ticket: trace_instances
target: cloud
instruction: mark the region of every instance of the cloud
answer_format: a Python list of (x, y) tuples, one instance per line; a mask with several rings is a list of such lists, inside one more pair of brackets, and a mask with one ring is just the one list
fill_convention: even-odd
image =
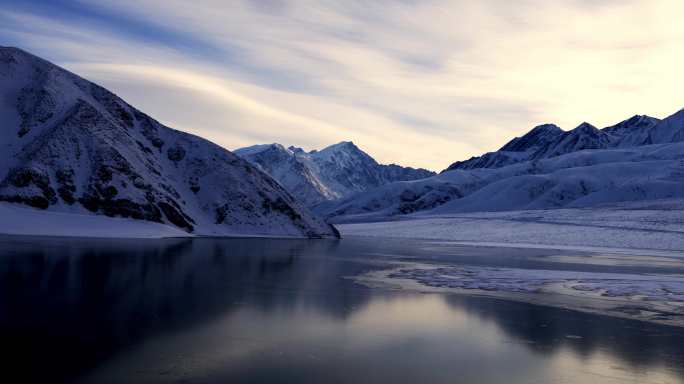
[(583, 1), (549, 2), (528, 0), (519, 2), (426, 0), (330, 1), (184, 1), (83, 0), (71, 8), (84, 10), (48, 17), (40, 7), (0, 12), (0, 35), (110, 88), (135, 105), (169, 125), (205, 136), (231, 149), (257, 142), (280, 142), (316, 149), (339, 140), (352, 140), (381, 161), (440, 169), (452, 162), (495, 149), (541, 122), (555, 122), (568, 129), (585, 120), (604, 127), (636, 113), (664, 116), (684, 106), (679, 93), (684, 81), (679, 73), (684, 63), (684, 26), (675, 19), (684, 8), (678, 1)]

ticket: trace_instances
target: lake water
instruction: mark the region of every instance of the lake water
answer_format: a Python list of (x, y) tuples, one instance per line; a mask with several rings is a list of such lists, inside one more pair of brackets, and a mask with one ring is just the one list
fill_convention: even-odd
[[(184, 383), (268, 382), (295, 383), (673, 383), (684, 383), (684, 329), (467, 295), (422, 294), (365, 288), (348, 278), (398, 260), (448, 260), (455, 263), (533, 268), (544, 265), (545, 251), (469, 247), (416, 241), (347, 239), (340, 241), (233, 239), (102, 240), (0, 237), (0, 333), (3, 382)], [(591, 270), (605, 268), (631, 270), (628, 266), (581, 266)], [(563, 264), (559, 268), (579, 268)]]

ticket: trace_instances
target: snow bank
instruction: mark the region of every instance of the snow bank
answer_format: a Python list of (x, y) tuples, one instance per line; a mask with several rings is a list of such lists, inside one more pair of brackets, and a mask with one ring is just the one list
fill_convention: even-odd
[(452, 215), (414, 217), (399, 221), (349, 224), (339, 224), (338, 228), (344, 236), (396, 237), (446, 240), (487, 245), (496, 245), (593, 250), (606, 250), (640, 254), (666, 254), (684, 257), (684, 212), (676, 201), (665, 204), (654, 202), (650, 204), (641, 203), (609, 208), (543, 210), (475, 213)]
[(44, 211), (19, 207), (15, 205), (0, 202), (0, 234), (15, 235), (57, 236), (78, 237), (117, 238), (154, 238), (177, 237), (186, 237), (192, 236), (181, 230), (171, 226), (153, 222), (102, 216)]

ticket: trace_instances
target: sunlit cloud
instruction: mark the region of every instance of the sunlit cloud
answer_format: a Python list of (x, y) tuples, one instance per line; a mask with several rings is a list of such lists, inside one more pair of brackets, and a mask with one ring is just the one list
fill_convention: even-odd
[(429, 0), (425, 1), (385, 0), (370, 2), (344, 1), (180, 1), (82, 0), (59, 12), (42, 6), (6, 2), (9, 6), (0, 8), (0, 39), (27, 49), (106, 86), (165, 124), (206, 137), (230, 149), (261, 142), (280, 142), (313, 150), (341, 140), (352, 140), (379, 160), (440, 170), (452, 162), (495, 149), (538, 124), (552, 121), (569, 130), (583, 121), (605, 127), (637, 113), (663, 117), (684, 106), (680, 93), (684, 80), (679, 74), (684, 63), (684, 26), (679, 20), (684, 4), (669, 0), (643, 1), (463, 1)]

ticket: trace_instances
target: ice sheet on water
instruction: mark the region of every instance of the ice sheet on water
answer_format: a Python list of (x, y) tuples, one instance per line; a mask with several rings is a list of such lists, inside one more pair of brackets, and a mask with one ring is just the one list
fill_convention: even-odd
[(389, 274), (388, 278), (401, 279), (409, 279), (431, 287), (523, 293), (535, 293), (563, 291), (574, 291), (580, 294), (596, 295), (606, 297), (636, 298), (647, 301), (684, 302), (684, 276), (676, 275), (624, 274), (569, 271), (459, 266), (425, 267), (418, 266), (398, 269)]

